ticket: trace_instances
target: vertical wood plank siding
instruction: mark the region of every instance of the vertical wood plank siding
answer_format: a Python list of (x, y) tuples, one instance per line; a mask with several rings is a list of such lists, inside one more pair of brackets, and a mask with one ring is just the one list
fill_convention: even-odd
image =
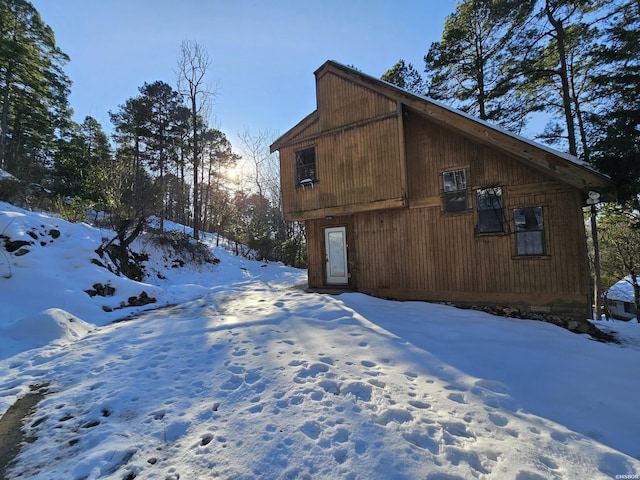
[[(542, 172), (539, 168), (483, 141), (475, 141), (457, 131), (455, 125), (443, 126), (431, 120), (425, 112), (398, 107), (398, 102), (348, 78), (336, 75), (329, 70), (317, 78), (317, 116), (306, 119), (302, 129), (279, 146), (285, 215), (291, 219), (305, 219), (307, 228), (310, 287), (322, 287), (324, 283), (324, 227), (346, 226), (351, 287), (383, 297), (531, 307), (546, 308), (555, 313), (585, 314), (589, 291), (581, 193), (579, 189)], [(513, 208), (543, 207), (547, 255), (535, 257), (516, 257)], [(476, 189), (501, 186), (506, 220), (504, 234), (482, 235), (477, 233)], [(442, 208), (442, 171), (467, 168), (468, 211), (447, 215)], [(295, 184), (294, 150), (315, 145), (318, 184), (303, 189)], [(404, 208), (387, 208), (381, 204), (402, 199)]]
[[(400, 163), (402, 157), (400, 149), (401, 138), (398, 133), (400, 128), (396, 102), (390, 100), (363, 87), (342, 80), (338, 81), (334, 74), (326, 74), (318, 82), (319, 97), (317, 126), (307, 129), (289, 141), (287, 145), (280, 149), (281, 179), (286, 216), (292, 217), (298, 212), (306, 212), (331, 208), (353, 206), (353, 210), (364, 210), (373, 202), (403, 198), (405, 178)], [(316, 146), (316, 162), (318, 183), (312, 187), (301, 188), (295, 183), (294, 151), (310, 146)]]
[[(309, 259), (324, 259), (322, 229), (326, 226), (342, 224), (349, 225), (350, 258), (353, 283), (359, 290), (386, 297), (452, 301), (456, 302), (509, 304), (524, 307), (549, 304), (550, 311), (580, 315), (585, 314), (588, 292), (584, 228), (581, 212), (581, 196), (578, 190), (549, 178), (519, 161), (491, 148), (476, 143), (420, 117), (409, 115), (405, 120), (410, 202), (418, 204), (427, 197), (438, 197), (434, 206), (360, 213), (343, 218), (308, 220)], [(515, 238), (512, 212), (514, 208), (543, 206), (547, 255), (533, 258), (515, 256)], [(500, 235), (477, 235), (476, 228), (475, 189), (491, 185), (503, 187), (507, 233)], [(441, 170), (458, 167), (468, 167), (469, 211), (458, 214), (444, 214), (442, 208)], [(310, 275), (310, 287), (323, 285), (322, 274)], [(310, 271), (322, 272), (323, 264), (309, 264)]]
[(396, 110), (396, 102), (389, 98), (355, 83), (348, 81), (332, 73), (326, 73), (317, 79), (317, 107), (319, 114), (321, 131), (325, 131), (355, 123), (362, 120), (371, 119)]

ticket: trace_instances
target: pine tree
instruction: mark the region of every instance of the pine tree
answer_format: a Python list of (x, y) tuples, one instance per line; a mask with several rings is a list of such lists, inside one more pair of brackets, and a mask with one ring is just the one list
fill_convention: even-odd
[(610, 18), (606, 30), (606, 41), (602, 43), (596, 52), (603, 71), (594, 77), (599, 86), (598, 92), (601, 99), (601, 108), (593, 118), (597, 129), (592, 148), (593, 152), (592, 159), (593, 163), (598, 169), (607, 174), (617, 183), (620, 202), (627, 203), (636, 208), (640, 207), (638, 196), (640, 192), (640, 5), (637, 1), (630, 0), (620, 3)]
[(492, 121), (517, 131), (523, 126), (525, 113), (516, 96), (516, 85), (520, 78), (519, 61), (521, 57), (519, 35), (532, 10), (534, 0), (464, 0), (458, 4), (455, 12), (447, 17), (441, 41), (433, 43), (425, 57), (426, 71), (429, 86), (427, 95), (451, 104), (484, 120)]
[(126, 207), (126, 211), (122, 210), (121, 215), (125, 217), (145, 217), (156, 212), (154, 200), (155, 196), (150, 184), (150, 177), (145, 168), (145, 156), (147, 152), (149, 107), (142, 96), (127, 99), (124, 104), (120, 105), (118, 111), (108, 113), (115, 128), (114, 138), (117, 144), (116, 157), (117, 161), (125, 163), (130, 174), (131, 183), (129, 193), (115, 203), (121, 207)]
[[(141, 95), (139, 99), (145, 106), (142, 120), (145, 126), (143, 130), (144, 141), (146, 146), (144, 158), (146, 167), (158, 174), (156, 181), (158, 194), (165, 199), (167, 187), (164, 177), (171, 167), (173, 163), (177, 163), (176, 149), (179, 139), (179, 108), (181, 104), (181, 97), (168, 83), (157, 81), (150, 84), (146, 83), (139, 89)], [(166, 214), (163, 201), (162, 209), (158, 212), (160, 219), (160, 228), (164, 229), (164, 221)]]
[(410, 62), (408, 66), (402, 58), (395, 65), (381, 76), (381, 79), (418, 95), (424, 95), (426, 91), (426, 84), (419, 72)]
[(27, 179), (37, 179), (50, 160), (57, 130), (65, 127), (71, 118), (67, 100), (70, 83), (62, 68), (69, 59), (56, 45), (54, 34), (51, 28), (44, 23), (36, 9), (26, 0), (1, 0), (0, 5), (0, 167)]
[(54, 175), (56, 179), (56, 192), (63, 196), (77, 197), (95, 202), (102, 202), (106, 201), (103, 184), (107, 170), (111, 167), (112, 162), (110, 145), (108, 139), (101, 126), (93, 117), (87, 116), (80, 126), (72, 121), (57, 144), (54, 163)]
[(547, 128), (540, 137), (548, 142), (565, 146), (570, 154), (588, 159), (589, 151), (587, 139), (586, 120), (588, 113), (592, 110), (597, 99), (594, 95), (591, 73), (595, 67), (591, 47), (599, 40), (598, 15), (602, 7), (602, 0), (541, 0), (538, 10), (534, 16), (535, 22), (527, 33), (529, 39), (526, 56), (522, 63), (522, 68), (527, 80), (520, 88), (531, 101), (533, 111), (540, 111), (552, 116)]

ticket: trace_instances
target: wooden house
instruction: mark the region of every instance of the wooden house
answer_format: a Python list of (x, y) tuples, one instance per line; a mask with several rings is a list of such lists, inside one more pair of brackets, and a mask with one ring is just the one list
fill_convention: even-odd
[(315, 71), (317, 109), (274, 142), (270, 151), (279, 151), (284, 211), (286, 219), (306, 222), (309, 288), (345, 288), (387, 298), (451, 302), (455, 304), (511, 306), (529, 312), (545, 312), (583, 317), (588, 313), (590, 293), (583, 210), (589, 191), (597, 192), (603, 200), (614, 198), (616, 188), (607, 178), (580, 164), (576, 158), (525, 139), (432, 100), (411, 93), (330, 60)]

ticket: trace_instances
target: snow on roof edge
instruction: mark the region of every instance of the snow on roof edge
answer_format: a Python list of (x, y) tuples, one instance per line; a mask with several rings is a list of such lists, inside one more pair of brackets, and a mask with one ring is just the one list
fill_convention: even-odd
[(631, 284), (631, 280), (629, 276), (627, 276), (617, 282), (608, 289), (606, 290), (604, 295), (610, 300), (614, 300), (632, 303), (635, 301), (634, 296), (633, 285)]

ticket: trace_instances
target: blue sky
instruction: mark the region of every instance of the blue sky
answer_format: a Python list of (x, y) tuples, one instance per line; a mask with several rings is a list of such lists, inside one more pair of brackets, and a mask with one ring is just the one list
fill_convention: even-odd
[(182, 40), (194, 40), (207, 49), (212, 59), (207, 82), (217, 86), (218, 93), (213, 106), (213, 125), (225, 132), (235, 148), (238, 133), (246, 127), (253, 133), (267, 130), (283, 133), (315, 109), (315, 86), (313, 72), (328, 59), (356, 67), (365, 73), (378, 77), (402, 58), (423, 72), (423, 58), (432, 42), (440, 39), (446, 15), (455, 10), (455, 0), (324, 0), (312, 2), (285, 0), (260, 1), (254, 0), (31, 0), (45, 22), (54, 29), (58, 46), (72, 58), (65, 70), (73, 83), (70, 101), (77, 121), (81, 122), (87, 114), (96, 118), (109, 133), (111, 129), (108, 112), (137, 94), (143, 83), (161, 80), (175, 86), (175, 70)]

